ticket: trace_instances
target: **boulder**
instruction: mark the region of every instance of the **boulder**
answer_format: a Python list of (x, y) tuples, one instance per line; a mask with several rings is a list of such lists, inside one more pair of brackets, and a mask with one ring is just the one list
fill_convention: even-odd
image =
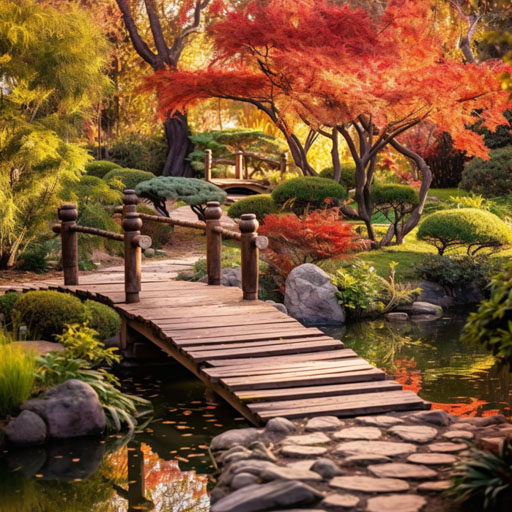
[(49, 390), (44, 398), (29, 400), (21, 406), (21, 410), (34, 412), (46, 421), (49, 438), (62, 439), (76, 437), (100, 435), (105, 430), (106, 424), (105, 415), (97, 394), (89, 384), (75, 379), (71, 379)]
[(463, 286), (459, 286), (455, 288), (455, 300), (457, 305), (471, 305), (480, 303), (485, 297), (483, 293), (482, 287), (475, 283), (471, 282), (466, 284)]
[[(234, 268), (223, 268), (221, 276), (221, 285), (224, 286), (237, 287), (242, 288), (241, 273), (241, 268), (236, 267)], [(199, 282), (208, 282), (208, 276), (206, 275), (199, 280)]]
[(283, 313), (288, 314), (288, 313), (287, 309), (285, 305), (281, 303), (276, 303), (275, 301), (271, 300), (265, 300), (265, 302), (270, 304), (279, 311)]
[(259, 436), (257, 429), (253, 428), (247, 428), (243, 429), (234, 429), (226, 431), (215, 437), (213, 439), (210, 446), (211, 450), (225, 450), (231, 448), (236, 445), (246, 446), (251, 443), (257, 440)]
[(308, 325), (338, 325), (344, 323), (345, 315), (335, 296), (337, 289), (332, 283), (328, 275), (321, 269), (313, 264), (307, 263), (294, 268), (290, 273), (286, 281), (284, 305), (290, 315)]
[(440, 316), (443, 314), (443, 310), (441, 306), (427, 302), (421, 301), (416, 301), (409, 305), (403, 305), (396, 309), (399, 311), (405, 312), (412, 316), (421, 315), (431, 315)]
[(425, 302), (437, 305), (446, 308), (452, 307), (454, 304), (454, 298), (448, 295), (444, 287), (437, 283), (429, 281), (421, 281), (418, 286), (421, 290), (420, 296), (418, 297), (418, 301)]
[(41, 417), (37, 414), (27, 410), (23, 410), (17, 417), (11, 420), (5, 429), (5, 435), (9, 444), (19, 446), (37, 446), (45, 443), (47, 436), (47, 428), (45, 423)]
[(265, 429), (266, 432), (271, 432), (276, 433), (287, 434), (295, 431), (296, 429), (295, 425), (291, 421), (286, 418), (282, 417), (276, 417), (270, 419), (267, 423)]

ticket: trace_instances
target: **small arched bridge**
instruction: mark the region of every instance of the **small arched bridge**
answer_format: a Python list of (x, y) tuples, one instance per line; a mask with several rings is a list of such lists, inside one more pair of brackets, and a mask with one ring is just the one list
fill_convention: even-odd
[[(221, 210), (217, 202), (208, 204), (205, 224), (136, 213), (137, 198), (133, 191), (125, 191), (123, 211), (123, 235), (76, 225), (77, 212), (74, 205), (63, 205), (59, 211), (59, 223), (53, 227), (62, 237), (64, 284), (55, 279), (0, 287), (5, 291), (16, 290), (51, 289), (102, 302), (114, 308), (122, 318), (121, 346), (123, 350), (130, 350), (141, 337), (155, 345), (189, 370), (254, 424), (261, 424), (273, 417), (297, 418), (318, 415), (349, 416), (431, 408), (429, 404), (411, 391), (403, 391), (401, 385), (344, 346), (342, 342), (326, 335), (320, 329), (307, 327), (267, 303), (258, 300), (258, 250), (266, 248), (266, 239), (257, 235), (257, 222), (252, 214), (243, 216), (239, 231), (229, 231), (220, 225)], [(151, 242), (140, 234), (142, 220), (183, 226), (206, 231), (208, 283), (177, 281), (144, 271), (141, 267), (141, 249)], [(102, 236), (125, 242), (125, 276), (99, 272), (78, 277), (77, 236), (79, 232)], [(242, 289), (220, 286), (222, 236), (241, 241)]]

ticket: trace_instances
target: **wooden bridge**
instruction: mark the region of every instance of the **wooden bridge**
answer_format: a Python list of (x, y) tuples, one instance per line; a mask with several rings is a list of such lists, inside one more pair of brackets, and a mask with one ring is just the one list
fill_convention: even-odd
[[(342, 342), (326, 335), (318, 328), (309, 328), (264, 302), (257, 300), (258, 264), (258, 250), (266, 246), (266, 239), (257, 235), (257, 222), (252, 214), (243, 217), (240, 226), (241, 232), (232, 232), (220, 226), (221, 211), (217, 202), (208, 205), (205, 223), (185, 222), (188, 227), (207, 230), (207, 250), (208, 284), (173, 280), (140, 269), (140, 248), (149, 244), (140, 234), (141, 221), (135, 210), (137, 199), (132, 191), (124, 191), (124, 234), (114, 238), (125, 242), (125, 276), (112, 276), (103, 271), (79, 277), (76, 262), (76, 232), (82, 232), (110, 237), (109, 233), (76, 225), (76, 210), (72, 204), (59, 210), (60, 223), (53, 228), (62, 235), (65, 285), (54, 280), (25, 283), (1, 288), (23, 291), (35, 289), (52, 289), (103, 302), (114, 308), (122, 318), (121, 344), (123, 350), (130, 350), (141, 336), (154, 344), (189, 370), (255, 425), (277, 416), (296, 418), (317, 415), (350, 416), (429, 408), (429, 404), (410, 391), (403, 391), (401, 385), (344, 346)], [(242, 241), (242, 289), (219, 286), (222, 235)], [(185, 221), (139, 214), (147, 220), (183, 225)]]

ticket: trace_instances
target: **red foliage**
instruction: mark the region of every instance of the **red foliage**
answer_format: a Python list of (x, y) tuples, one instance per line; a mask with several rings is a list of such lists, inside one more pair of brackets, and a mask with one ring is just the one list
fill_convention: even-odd
[(259, 228), (259, 234), (269, 237), (269, 248), (262, 253), (262, 257), (273, 269), (278, 276), (284, 281), (292, 269), (304, 263), (317, 263), (323, 260), (340, 258), (357, 249), (359, 244), (354, 240), (354, 233), (351, 226), (341, 221), (338, 207), (324, 210), (316, 210), (301, 217), (293, 215), (266, 215), (264, 224)]

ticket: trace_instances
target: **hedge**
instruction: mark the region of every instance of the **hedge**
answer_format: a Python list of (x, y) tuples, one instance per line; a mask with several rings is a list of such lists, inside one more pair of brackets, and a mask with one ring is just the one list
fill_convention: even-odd
[[(340, 183), (342, 185), (346, 188), (351, 189), (355, 187), (356, 175), (356, 168), (354, 164), (342, 164)], [(333, 167), (326, 167), (319, 173), (319, 177), (330, 179), (334, 179), (334, 171)]]
[(87, 175), (92, 176), (99, 178), (103, 178), (108, 172), (114, 169), (121, 168), (121, 166), (114, 162), (106, 160), (96, 160), (86, 164), (85, 168)]
[(230, 206), (227, 213), (230, 218), (240, 218), (242, 214), (251, 213), (255, 214), (259, 221), (263, 221), (264, 217), (269, 214), (278, 213), (279, 209), (278, 205), (275, 203), (270, 194), (262, 194), (260, 195), (250, 196), (240, 200)]
[(374, 186), (371, 193), (371, 198), (373, 203), (379, 205), (384, 205), (388, 204), (392, 206), (399, 205), (411, 205), (416, 206), (419, 202), (419, 195), (418, 190), (406, 185), (393, 184), (389, 185)]
[(131, 189), (135, 189), (137, 185), (141, 182), (153, 179), (155, 175), (149, 172), (136, 169), (118, 168), (110, 171), (102, 178), (106, 181), (113, 179), (118, 179), (123, 182), (124, 188)]

